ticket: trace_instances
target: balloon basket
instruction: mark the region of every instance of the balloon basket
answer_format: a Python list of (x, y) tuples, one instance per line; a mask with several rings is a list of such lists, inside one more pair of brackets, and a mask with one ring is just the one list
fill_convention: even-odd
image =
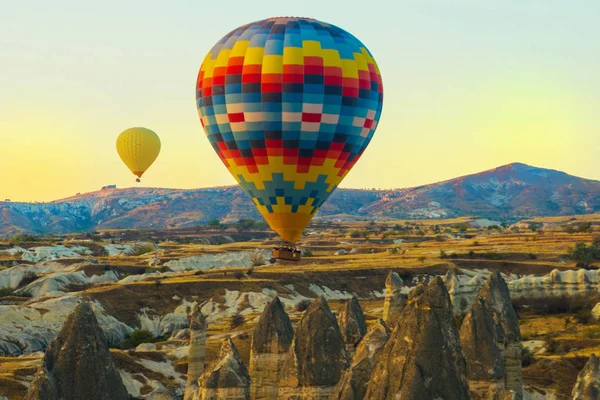
[(140, 183), (141, 181), (138, 177), (136, 180), (137, 183)]
[(273, 250), (273, 258), (277, 260), (300, 261), (301, 257), (301, 252), (295, 248), (291, 247), (275, 247)]

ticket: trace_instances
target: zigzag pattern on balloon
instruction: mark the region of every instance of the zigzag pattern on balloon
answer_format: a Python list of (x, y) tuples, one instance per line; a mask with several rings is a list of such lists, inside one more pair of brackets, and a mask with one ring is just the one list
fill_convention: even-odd
[(383, 97), (383, 89), (379, 69), (371, 54), (358, 39), (338, 27), (311, 19), (280, 17), (254, 22), (234, 30), (220, 40), (205, 57), (197, 79), (196, 96), (200, 119), (211, 145), (240, 185), (253, 199), (259, 210), (275, 230), (273, 214), (282, 213), (306, 214), (305, 218), (296, 218), (300, 232), (361, 156), (372, 138), (381, 114)]

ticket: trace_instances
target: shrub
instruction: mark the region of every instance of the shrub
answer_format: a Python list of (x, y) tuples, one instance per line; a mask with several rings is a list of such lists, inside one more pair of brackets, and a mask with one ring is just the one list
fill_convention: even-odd
[(471, 258), (474, 257), (475, 253), (475, 251), (471, 250), (468, 252), (468, 256)]
[(249, 258), (250, 262), (253, 267), (260, 266), (264, 265), (266, 263), (266, 259), (265, 255), (261, 252), (257, 250), (251, 253), (250, 252)]
[(580, 309), (575, 315), (575, 319), (581, 324), (588, 324), (592, 319), (592, 314), (590, 309)]
[(295, 304), (295, 310), (299, 312), (303, 312), (310, 306), (311, 302), (309, 299), (305, 299)]
[(230, 324), (230, 328), (233, 329), (237, 328), (238, 327), (246, 322), (244, 316), (240, 314), (235, 314), (231, 319)]
[(241, 271), (235, 271), (233, 274), (234, 277), (239, 280), (240, 279), (241, 279), (246, 275)]
[(426, 258), (425, 256), (419, 256), (418, 259), (421, 263), (425, 263), (423, 262), (427, 259)]
[(247, 268), (245, 272), (245, 274), (249, 276), (253, 274), (254, 270), (254, 266), (250, 266), (252, 267)]
[(596, 326), (585, 329), (583, 333), (583, 336), (588, 339), (596, 339), (600, 338), (600, 326)]
[(445, 237), (444, 237), (440, 235), (436, 235), (434, 239), (439, 242), (444, 242), (446, 240)]
[(594, 245), (588, 246), (582, 242), (577, 242), (575, 247), (571, 249), (568, 255), (571, 259), (576, 261), (581, 264), (584, 268), (588, 268), (593, 261), (600, 259), (600, 248), (593, 246)]
[(487, 251), (489, 252), (485, 253), (484, 257), (489, 260), (501, 260), (505, 258), (505, 256), (494, 251)]
[(256, 228), (256, 222), (252, 219), (240, 219), (235, 225), (235, 227), (240, 233), (246, 231), (251, 230)]
[(359, 238), (363, 235), (362, 234), (360, 230), (355, 230), (351, 232), (350, 235), (351, 238)]
[(219, 228), (221, 224), (219, 220), (217, 219), (212, 219), (207, 222), (208, 227)]
[(528, 256), (529, 259), (533, 260), (537, 259), (537, 256), (535, 254), (531, 253), (529, 253)]
[(549, 354), (562, 354), (565, 352), (564, 348), (561, 343), (550, 337), (546, 341), (546, 349)]
[(521, 357), (522, 367), (526, 367), (530, 365), (533, 361), (534, 360), (534, 356), (530, 349), (521, 345), (521, 350), (522, 352)]
[(398, 253), (398, 249), (396, 248), (389, 248), (391, 249), (387, 249), (387, 252), (393, 255), (397, 254)]
[(121, 347), (124, 349), (129, 349), (134, 348), (143, 343), (153, 343), (157, 339), (150, 331), (146, 330), (134, 330), (131, 334), (129, 338), (122, 342)]
[(440, 258), (444, 259), (448, 257), (447, 253), (444, 250), (440, 250)]
[(154, 251), (157, 249), (151, 244), (144, 244), (140, 246), (135, 248), (135, 250), (133, 254), (135, 256), (140, 256)]
[(8, 288), (0, 288), (0, 298), (10, 296), (22, 297), (27, 298), (31, 297), (31, 294), (27, 293), (18, 294), (14, 293), (15, 289), (7, 287)]
[(591, 222), (583, 222), (579, 224), (577, 230), (582, 233), (589, 232), (591, 229)]
[(565, 226), (564, 229), (565, 232), (571, 234), (575, 233), (576, 231), (574, 227), (570, 226)]
[(35, 242), (39, 240), (37, 236), (33, 235), (25, 234), (17, 234), (8, 239), (9, 243), (20, 243), (31, 242)]

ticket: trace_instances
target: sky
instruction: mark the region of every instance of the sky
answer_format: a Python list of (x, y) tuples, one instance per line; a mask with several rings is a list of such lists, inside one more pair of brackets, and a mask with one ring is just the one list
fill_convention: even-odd
[(156, 131), (162, 139), (161, 155), (143, 177), (142, 186), (177, 188), (194, 188), (235, 184), (209, 144), (198, 120), (195, 102), (195, 82), (201, 62), (211, 46), (232, 29), (249, 22), (273, 16), (288, 15), (310, 17), (338, 25), (358, 37), (371, 50), (381, 70), (385, 93), (382, 117), (371, 144), (341, 186), (357, 188), (399, 188), (426, 184), (517, 162), (564, 171), (582, 177), (600, 180), (600, 23), (600, 2), (593, 0), (566, 1), (548, 0), (347, 0), (145, 1), (105, 0), (97, 3), (74, 0), (38, 1), (0, 1), (0, 197), (18, 201), (48, 201), (98, 189), (104, 185), (135, 186), (134, 178), (116, 154), (115, 141), (121, 130), (140, 125)]

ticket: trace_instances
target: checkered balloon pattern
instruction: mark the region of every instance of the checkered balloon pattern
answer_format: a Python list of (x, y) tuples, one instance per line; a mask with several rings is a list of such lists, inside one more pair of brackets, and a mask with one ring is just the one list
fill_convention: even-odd
[(306, 18), (277, 17), (254, 22), (235, 29), (220, 40), (205, 57), (198, 76), (196, 89), (197, 105), (202, 125), (213, 148), (243, 189), (248, 193), (267, 222), (285, 240), (295, 242), (315, 214), (359, 159), (372, 138), (382, 111), (383, 89), (380, 72), (371, 54), (361, 42), (349, 33), (333, 25)]

